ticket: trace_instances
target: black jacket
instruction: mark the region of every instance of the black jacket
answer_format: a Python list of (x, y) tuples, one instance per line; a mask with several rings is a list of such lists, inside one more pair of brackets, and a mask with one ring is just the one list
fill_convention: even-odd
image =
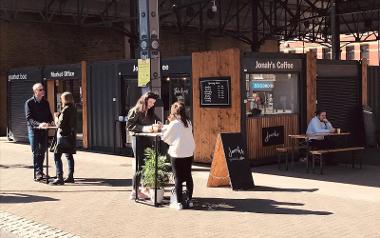
[(144, 126), (151, 125), (155, 123), (155, 121), (160, 121), (160, 120), (154, 113), (152, 117), (146, 116), (145, 113), (137, 111), (136, 108), (132, 108), (128, 113), (128, 120), (126, 126), (127, 130), (131, 132), (142, 132), (143, 125)]
[[(56, 153), (68, 153), (75, 154), (76, 152), (76, 116), (77, 112), (75, 106), (71, 104), (65, 106), (62, 111), (59, 117), (57, 124), (58, 129), (57, 133), (59, 133), (61, 137), (62, 136), (68, 136), (70, 139), (71, 143), (71, 147), (69, 151), (60, 151), (59, 149), (59, 145), (57, 148), (57, 143), (54, 149), (55, 154)], [(57, 137), (59, 137), (58, 134)]]

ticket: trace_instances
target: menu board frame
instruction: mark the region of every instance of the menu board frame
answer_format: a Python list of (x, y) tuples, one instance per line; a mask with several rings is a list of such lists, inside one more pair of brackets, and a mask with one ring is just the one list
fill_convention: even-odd
[[(199, 79), (200, 99), (200, 106), (203, 107), (231, 107), (231, 77), (227, 76), (222, 76), (220, 77), (204, 77)], [(203, 99), (205, 99), (205, 95), (204, 90), (205, 83), (209, 83), (212, 82), (221, 82), (226, 83), (227, 89), (223, 91), (228, 93), (227, 97), (225, 97), (223, 102), (207, 102)]]

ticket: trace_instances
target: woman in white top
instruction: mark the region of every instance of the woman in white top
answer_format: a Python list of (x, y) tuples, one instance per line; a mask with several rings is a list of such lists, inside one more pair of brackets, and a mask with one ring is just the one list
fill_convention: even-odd
[(182, 183), (186, 182), (187, 190), (189, 194), (189, 202), (187, 206), (191, 207), (193, 206), (191, 201), (193, 192), (193, 181), (191, 173), (191, 168), (195, 146), (192, 130), (192, 126), (188, 116), (186, 115), (184, 103), (176, 102), (171, 107), (171, 113), (168, 118), (170, 122), (168, 126), (164, 130), (162, 140), (169, 145), (168, 153), (170, 157), (172, 166), (173, 173), (175, 177), (175, 190), (177, 198), (177, 203), (173, 206), (178, 209), (182, 209), (183, 205), (182, 194)]

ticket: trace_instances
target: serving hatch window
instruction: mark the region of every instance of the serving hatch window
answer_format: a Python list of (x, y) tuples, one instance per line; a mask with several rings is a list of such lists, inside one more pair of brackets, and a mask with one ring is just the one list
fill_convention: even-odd
[(248, 116), (255, 116), (271, 114), (298, 113), (299, 109), (298, 90), (298, 73), (279, 73), (277, 74), (246, 74), (245, 81), (246, 79), (246, 93), (247, 99), (246, 110)]

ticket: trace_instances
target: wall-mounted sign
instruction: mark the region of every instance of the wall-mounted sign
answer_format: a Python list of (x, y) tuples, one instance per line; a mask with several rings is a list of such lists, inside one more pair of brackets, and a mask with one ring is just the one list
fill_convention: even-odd
[(28, 75), (25, 73), (16, 73), (18, 74), (13, 73), (15, 74), (9, 74), (8, 77), (9, 82), (11, 80), (20, 80), (24, 79), (24, 80), (28, 79)]
[(254, 58), (250, 58), (246, 57), (248, 58), (243, 58), (242, 63), (244, 73), (245, 72), (270, 72), (274, 71), (277, 72), (300, 71), (302, 67), (302, 61), (299, 59), (278, 59)]
[(254, 91), (272, 91), (274, 87), (274, 81), (257, 80), (253, 80), (249, 83), (251, 83), (251, 89)]
[(268, 146), (279, 145), (284, 144), (284, 126), (278, 126), (276, 127), (270, 127), (262, 128), (262, 145), (264, 146)]
[(54, 71), (50, 72), (49, 78), (52, 79), (67, 77), (75, 77), (75, 73), (74, 71), (66, 70), (64, 71)]
[(231, 106), (231, 96), (230, 77), (210, 77), (208, 78), (200, 78), (200, 101), (201, 107), (216, 106)]
[(81, 65), (79, 64), (69, 64), (65, 65), (51, 65), (44, 67), (43, 73), (43, 77), (47, 80), (68, 80), (75, 79), (79, 80), (81, 77)]
[(138, 59), (138, 87), (144, 87), (149, 83), (150, 79), (150, 59)]

